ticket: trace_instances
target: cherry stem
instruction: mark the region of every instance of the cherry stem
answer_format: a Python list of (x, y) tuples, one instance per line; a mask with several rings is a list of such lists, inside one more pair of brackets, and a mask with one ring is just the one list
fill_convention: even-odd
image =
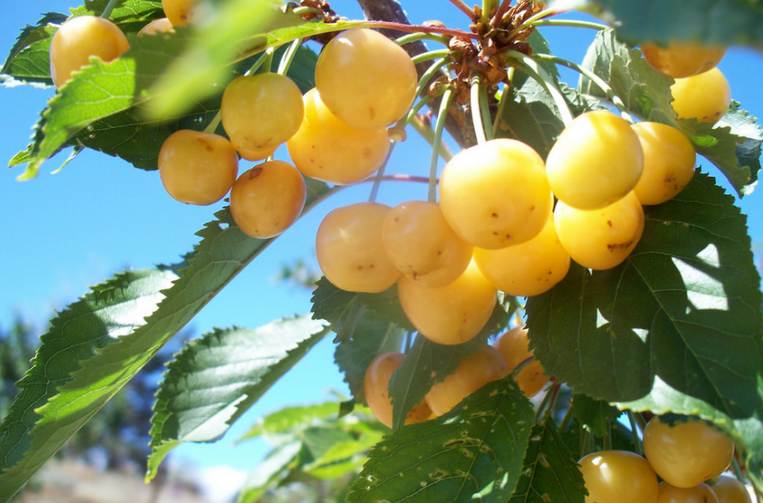
[(557, 401), (561, 385), (558, 381), (554, 381), (551, 387), (542, 401), (536, 413), (536, 422), (545, 416), (546, 417), (550, 416), (553, 412)]
[(497, 112), (493, 124), (493, 132), (497, 131), (501, 125), (502, 116), (510, 99), (507, 93), (511, 93), (512, 84), (516, 71), (516, 67), (510, 67), (507, 72), (506, 84), (503, 90)]
[(424, 33), (435, 33), (465, 39), (478, 38), (477, 34), (460, 30), (451, 29), (439, 26), (432, 26), (414, 25), (388, 21), (370, 21), (365, 25), (370, 28), (376, 28), (402, 32), (413, 33), (419, 32)]
[(374, 176), (376, 177), (369, 178), (358, 183), (373, 183), (379, 180), (383, 181), (400, 182), (422, 183), (427, 184), (429, 183), (429, 178), (427, 177), (404, 174), (391, 174), (393, 175)]
[[(411, 119), (410, 124), (419, 134), (427, 142), (434, 148), (435, 147), (434, 136), (434, 132), (421, 116), (417, 115)], [(441, 157), (447, 161), (453, 158), (453, 154), (444, 143), (440, 143), (436, 148), (438, 149)]]
[(610, 28), (607, 25), (599, 23), (587, 21), (568, 19), (543, 19), (533, 23), (533, 26), (561, 26), (572, 27), (587, 28), (597, 30), (602, 30)]
[(435, 59), (442, 58), (446, 57), (450, 55), (450, 49), (441, 49), (439, 50), (435, 50), (422, 53), (411, 58), (415, 65), (425, 62)]
[(600, 88), (610, 100), (621, 112), (624, 119), (632, 123), (635, 121), (627, 112), (627, 107), (621, 98), (617, 95), (609, 84), (603, 79), (597, 75), (591, 70), (573, 62), (553, 55), (545, 54), (535, 54), (533, 57), (540, 60), (552, 62), (576, 71), (593, 82), (596, 86)]
[(575, 119), (562, 93), (548, 74), (544, 68), (540, 66), (536, 60), (520, 52), (513, 50), (508, 50), (506, 54), (520, 64), (529, 75), (532, 78), (544, 87), (554, 101), (558, 109), (564, 124), (568, 125)]
[(482, 0), (482, 7), (481, 20), (485, 23), (489, 23), (492, 14), (497, 11), (498, 4), (498, 0)]
[(493, 139), (492, 122), (487, 97), (487, 86), (482, 84), (482, 79), (478, 75), (473, 77), (471, 85), (470, 101), (472, 120), (479, 145)]
[(114, 9), (122, 0), (109, 0), (109, 1), (101, 13), (100, 17), (108, 19)]
[(643, 447), (642, 442), (639, 436), (639, 430), (637, 426), (635, 417), (633, 412), (629, 411), (627, 414), (629, 422), (632, 441), (637, 450), (639, 454), (643, 455)]
[(425, 40), (430, 40), (438, 42), (447, 45), (448, 43), (448, 37), (435, 33), (431, 33), (417, 32), (415, 33), (411, 33), (400, 37), (395, 40), (396, 43), (401, 46), (412, 43)]
[(433, 62), (425, 72), (421, 76), (417, 85), (415, 92), (415, 96), (426, 95), (425, 91), (434, 77), (442, 68), (447, 62), (447, 58), (443, 57)]
[(393, 151), (396, 143), (392, 143), (385, 160), (378, 170), (372, 186), (369, 198), (369, 202), (376, 202), (380, 188), (382, 180), (384, 179), (386, 169), (390, 160)]
[(288, 73), (290, 67), (294, 60), (296, 55), (301, 47), (302, 41), (301, 39), (296, 39), (291, 42), (281, 57), (277, 71), (278, 74), (285, 75)]
[(437, 173), (440, 155), (438, 146), (442, 144), (442, 139), (443, 131), (450, 107), (453, 101), (454, 95), (453, 89), (449, 88), (444, 92), (435, 124), (434, 133), (432, 155), (431, 159), (429, 176), (428, 199), (429, 202), (436, 202)]
[(566, 12), (555, 8), (548, 8), (543, 10), (542, 10), (529, 18), (514, 30), (516, 32), (522, 31), (522, 30), (534, 25), (537, 22), (546, 18)]
[(451, 5), (452, 4), (460, 10), (466, 15), (468, 16), (470, 20), (474, 18), (474, 13), (463, 1), (459, 0), (450, 0)]

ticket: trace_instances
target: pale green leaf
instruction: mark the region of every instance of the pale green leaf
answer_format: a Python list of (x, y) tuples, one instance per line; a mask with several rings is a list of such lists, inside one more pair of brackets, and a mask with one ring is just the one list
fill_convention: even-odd
[(279, 447), (270, 453), (266, 459), (250, 474), (238, 498), (238, 503), (256, 503), (265, 492), (272, 487), (277, 486), (280, 481), (287, 477), (293, 464), (295, 464), (303, 447), (299, 441), (291, 442)]
[(298, 362), (326, 333), (323, 322), (301, 317), (277, 321), (255, 329), (240, 329), (216, 330), (188, 344), (169, 365), (158, 391), (151, 421), (151, 453), (148, 459), (147, 482), (155, 477), (160, 464), (169, 452), (182, 442), (211, 442), (223, 436), (233, 422), (261, 397), (272, 385)]
[(319, 404), (304, 406), (297, 406), (287, 407), (267, 415), (261, 419), (246, 433), (242, 436), (241, 440), (244, 440), (264, 435), (270, 436), (293, 432), (295, 430), (301, 429), (326, 419), (339, 417), (340, 404), (337, 402), (325, 402)]

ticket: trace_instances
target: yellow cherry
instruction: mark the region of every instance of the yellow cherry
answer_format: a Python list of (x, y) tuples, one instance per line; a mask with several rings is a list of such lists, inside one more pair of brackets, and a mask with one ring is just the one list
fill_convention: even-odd
[[(366, 371), (364, 378), (364, 393), (369, 407), (376, 418), (387, 427), (392, 427), (393, 419), (393, 405), (389, 393), (389, 383), (394, 373), (402, 364), (405, 357), (400, 353), (385, 353), (376, 357)], [(432, 411), (423, 399), (422, 402), (410, 410), (404, 424), (412, 424), (427, 421), (432, 415)]]
[(156, 19), (150, 22), (143, 27), (138, 33), (139, 36), (154, 36), (159, 34), (174, 33), (174, 28), (169, 19), (165, 17), (165, 18)]
[(510, 374), (516, 367), (531, 357), (531, 361), (524, 366), (515, 377), (517, 384), (524, 394), (530, 397), (534, 396), (545, 386), (549, 379), (539, 362), (533, 358), (533, 354), (529, 349), (527, 330), (517, 327), (505, 333), (496, 341), (495, 346), (506, 364), (506, 375)]
[(644, 154), (644, 169), (641, 177), (634, 191), (642, 205), (654, 205), (663, 203), (673, 198), (686, 187), (693, 177), (695, 168), (696, 154), (694, 147), (687, 137), (679, 130), (670, 126), (659, 123), (649, 122), (642, 122), (632, 126), (639, 138)]
[(435, 416), (442, 416), (451, 410), (463, 400), (490, 382), (501, 378), (505, 373), (505, 365), (499, 353), (490, 346), (483, 346), (476, 352), (462, 360), (453, 372), (438, 383), (434, 384), (426, 396), (426, 401)]
[(166, 16), (171, 22), (174, 27), (183, 27), (188, 25), (191, 21), (192, 16), (198, 0), (162, 0), (162, 6)]
[(705, 72), (715, 67), (722, 59), (726, 51), (725, 47), (705, 46), (689, 43), (673, 42), (663, 47), (653, 43), (641, 43), (642, 52), (647, 60), (654, 68), (663, 73), (674, 78), (684, 78)]
[(749, 493), (743, 484), (738, 480), (736, 478), (723, 475), (711, 486), (718, 497), (719, 503), (752, 503)]
[(708, 485), (703, 483), (691, 488), (678, 488), (663, 482), (660, 485), (659, 495), (657, 503), (720, 503), (716, 494)]
[(542, 159), (532, 148), (516, 140), (498, 139), (463, 150), (447, 163), (440, 180), (441, 208), (446, 220), (457, 234), (466, 241), (481, 248), (492, 249), (502, 248), (528, 241), (540, 232), (548, 220), (552, 206), (552, 199)]
[(717, 67), (704, 73), (690, 77), (679, 79), (670, 87), (674, 100), (672, 104), (677, 116), (682, 119), (695, 119), (701, 122), (714, 124), (728, 111), (731, 101), (731, 92), (729, 84), (724, 75)]
[(226, 195), (235, 181), (238, 168), (238, 158), (233, 147), (227, 139), (213, 134), (190, 130), (180, 130), (167, 137), (160, 150), (158, 163), (161, 179), (166, 189), (173, 198), (188, 204), (207, 205), (218, 201)]
[(317, 89), (313, 89), (304, 96), (304, 119), (298, 131), (287, 143), (292, 160), (300, 171), (307, 176), (337, 184), (348, 184), (362, 181), (377, 170), (385, 161), (391, 146), (386, 128), (364, 129), (351, 127), (335, 116), (322, 101)]
[(554, 218), (557, 234), (562, 245), (574, 261), (587, 268), (602, 270), (614, 268), (627, 258), (641, 239), (644, 227), (644, 216), (643, 209), (634, 193), (630, 193), (624, 198), (604, 208), (593, 210), (575, 209), (560, 201), (555, 210)]
[(644, 432), (644, 449), (646, 457), (659, 476), (669, 484), (681, 488), (691, 488), (709, 479), (717, 477), (730, 465), (735, 446), (728, 437), (713, 427), (699, 420), (694, 420), (670, 426), (655, 416), (648, 424)]
[(428, 287), (416, 281), (406, 277), (401, 278), (398, 285), (399, 298), (403, 309), (408, 318), (421, 335), (433, 342), (446, 345), (456, 345), (469, 341), (479, 333), (490, 318), (495, 307), (497, 291), (483, 275), (473, 261), (453, 283), (440, 287)]
[(472, 253), (472, 247), (456, 235), (445, 220), (439, 206), (435, 203), (419, 201), (411, 201), (396, 206), (388, 214), (383, 224), (382, 233), (385, 250), (398, 269), (407, 277), (426, 286), (443, 286), (455, 280), (463, 273), (470, 261)]
[(230, 211), (235, 222), (244, 233), (254, 238), (265, 239), (275, 237), (287, 229), (300, 215), (304, 207), (306, 198), (306, 185), (301, 173), (292, 166), (282, 161), (270, 161), (251, 169), (245, 173), (234, 183), (231, 193)]
[(623, 451), (605, 451), (592, 453), (582, 458), (579, 462), (580, 467), (588, 494), (585, 499), (585, 503), (653, 503), (657, 501), (659, 488), (655, 473), (645, 459), (635, 453)]
[(50, 47), (50, 56), (51, 76), (56, 87), (61, 88), (71, 77), (72, 73), (89, 64), (91, 57), (96, 57), (105, 62), (109, 62), (123, 55), (129, 48), (129, 42), (118, 26), (106, 19), (94, 16), (80, 16), (69, 19), (62, 24), (53, 37)]
[(376, 128), (385, 127), (402, 118), (406, 113), (414, 98), (418, 80), (416, 68), (407, 52), (387, 37), (370, 29), (359, 28), (340, 33), (324, 47), (316, 66), (316, 85), (325, 103), (334, 114), (353, 128)]
[(320, 225), (317, 235), (317, 256), (320, 267), (327, 279), (337, 287), (344, 290), (354, 292), (379, 293), (393, 286), (400, 277), (400, 273), (386, 254), (383, 246), (381, 228), (390, 208), (384, 205), (372, 203), (361, 203), (336, 209), (329, 213)]
[(547, 159), (547, 172), (552, 191), (558, 199), (572, 207), (582, 209), (592, 209), (601, 208), (617, 201), (634, 189), (641, 175), (643, 166), (643, 154), (639, 139), (628, 122), (607, 111), (599, 110), (582, 114), (566, 127), (552, 148)]
[(565, 277), (570, 267), (570, 256), (562, 246), (557, 236), (553, 221), (551, 217), (538, 235), (526, 242), (497, 250), (475, 249), (474, 256), (481, 271), (498, 289), (515, 296), (532, 296), (539, 295), (551, 289)]

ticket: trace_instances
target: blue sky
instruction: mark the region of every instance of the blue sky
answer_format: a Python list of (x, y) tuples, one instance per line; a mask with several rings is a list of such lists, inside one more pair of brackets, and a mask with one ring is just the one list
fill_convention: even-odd
[[(221, 205), (200, 208), (181, 205), (170, 198), (161, 186), (157, 173), (140, 171), (120, 160), (87, 151), (55, 177), (47, 174), (59, 165), (54, 161), (45, 166), (37, 179), (22, 184), (14, 180), (19, 171), (0, 169), (0, 221), (4, 235), (0, 250), (0, 323), (7, 323), (16, 312), (42, 324), (56, 308), (60, 308), (86, 291), (87, 287), (126, 267), (138, 268), (176, 261), (180, 255), (190, 250), (198, 238), (194, 235)], [(216, 326), (256, 326), (279, 317), (309, 311), (309, 293), (273, 281), (279, 267), (302, 257), (314, 261), (314, 233), (322, 217), (333, 207), (367, 199), (370, 186), (364, 185), (347, 190), (307, 215), (252, 264), (191, 323), (199, 333)], [(348, 391), (333, 363), (331, 342), (327, 339), (269, 392), (218, 445), (182, 446), (176, 452), (185, 459), (205, 466), (228, 465), (240, 469), (252, 468), (265, 447), (257, 442), (234, 448), (232, 441), (262, 414), (288, 404), (318, 401), (327, 398), (330, 390)], [(53, 91), (26, 87), (0, 90), (0, 162), (4, 162), (26, 145), (31, 126)], [(733, 96), (757, 117), (763, 115), (763, 97), (759, 92), (763, 69), (763, 56), (750, 50), (733, 48), (720, 65), (732, 85)], [(36, 0), (32, 2), (13, 1), (0, 19), (0, 52), (4, 57), (23, 24), (35, 22), (44, 11), (64, 11), (80, 2), (57, 0)], [(579, 62), (593, 35), (593, 31), (556, 27), (543, 29), (555, 53)], [(412, 134), (407, 142), (397, 147), (390, 164), (390, 172), (424, 174), (427, 170), (430, 148)], [(445, 0), (404, 0), (412, 20), (419, 22), (436, 18), (451, 26), (465, 26), (465, 17)], [(389, 204), (426, 197), (426, 186), (397, 184), (384, 185), (379, 199)], [(742, 209), (751, 217), (749, 222), (754, 243), (763, 240), (762, 197), (757, 193), (741, 202)], [(335, 0), (331, 3), (340, 14), (354, 19), (362, 15), (353, 0)], [(715, 168), (704, 162), (710, 173), (717, 175)], [(577, 79), (568, 71), (564, 72), (567, 79)], [(250, 166), (242, 162), (241, 172)], [(287, 158), (282, 150), (276, 157)]]

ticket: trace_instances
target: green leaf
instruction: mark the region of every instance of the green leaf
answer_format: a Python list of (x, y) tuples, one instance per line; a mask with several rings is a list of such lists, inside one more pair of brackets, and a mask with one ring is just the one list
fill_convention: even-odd
[(615, 422), (620, 414), (619, 410), (608, 403), (604, 401), (594, 399), (582, 394), (577, 394), (573, 396), (572, 407), (572, 412), (574, 417), (579, 424), (583, 426), (596, 437), (604, 437), (608, 432), (613, 422)]
[(254, 503), (260, 500), (261, 496), (270, 488), (278, 485), (278, 483), (287, 477), (293, 464), (295, 464), (303, 447), (300, 442), (294, 441), (279, 447), (270, 453), (266, 459), (250, 474), (238, 498), (238, 503)]
[[(50, 74), (49, 49), (52, 38), (57, 29), (54, 25), (62, 24), (67, 18), (66, 14), (48, 13), (35, 25), (24, 27), (0, 71), (0, 79), (7, 85), (20, 84), (37, 84), (52, 85)], [(110, 18), (126, 33), (137, 31), (151, 20), (162, 16), (162, 9), (160, 0), (123, 0), (112, 12)], [(85, 6), (72, 9), (72, 16), (99, 15), (106, 3), (102, 0), (96, 2), (88, 1)]]
[(351, 472), (359, 470), (366, 461), (366, 452), (382, 439), (383, 433), (379, 430), (367, 429), (356, 438), (352, 437), (348, 439), (336, 441), (324, 450), (322, 454), (303, 468), (306, 473), (314, 477), (324, 480), (336, 479)]
[(763, 50), (763, 3), (758, 0), (693, 0), (689, 2), (681, 0), (645, 0), (638, 2), (627, 0), (586, 0), (587, 7), (596, 14), (605, 16), (610, 23), (618, 25), (618, 33), (625, 38), (634, 41), (654, 41), (665, 43), (676, 41), (691, 41), (705, 44), (728, 45), (747, 45)]
[(519, 478), (534, 419), (532, 406), (509, 378), (489, 384), (466, 399), (450, 413), (436, 420), (409, 426), (391, 434), (371, 450), (368, 461), (360, 475), (349, 488), (347, 502), (390, 501), (429, 502), (433, 501), (468, 502), (478, 497), (487, 502), (505, 502), (513, 492)]
[[(732, 184), (740, 196), (749, 193), (756, 182), (759, 169), (760, 129), (753, 117), (733, 106), (729, 115), (715, 127), (692, 120), (678, 120), (672, 107), (672, 95), (670, 90), (673, 80), (655, 70), (642, 56), (639, 50), (631, 49), (616, 38), (612, 29), (599, 32), (587, 53), (583, 64), (609, 83), (616, 94), (622, 98), (628, 111), (646, 120), (660, 122), (679, 128), (693, 141), (698, 152), (715, 164)], [(579, 88), (582, 92), (602, 96), (601, 90), (588, 79), (581, 77)]]
[(403, 427), (405, 418), (410, 410), (421, 402), (433, 385), (441, 381), (456, 369), (461, 360), (472, 354), (485, 344), (489, 337), (505, 330), (514, 311), (512, 299), (501, 296), (491, 318), (479, 334), (467, 343), (451, 346), (436, 344), (419, 335), (412, 347), (406, 354), (406, 358), (390, 379), (389, 392), (393, 407), (393, 429), (396, 430)]
[(296, 430), (300, 430), (312, 424), (326, 419), (339, 417), (340, 404), (337, 402), (326, 402), (318, 404), (305, 406), (299, 406), (287, 407), (267, 415), (261, 419), (248, 431), (241, 438), (242, 441), (264, 435), (270, 436), (287, 433), (292, 433)]
[(328, 321), (336, 336), (335, 341), (336, 345), (335, 358), (356, 400), (364, 402), (363, 381), (366, 369), (378, 354), (389, 351), (399, 351), (404, 329), (412, 329), (399, 304), (396, 288), (392, 288), (382, 294), (367, 294), (347, 292), (337, 288), (324, 278), (318, 282), (312, 298), (314, 318)]
[(759, 470), (763, 456), (763, 402), (760, 385), (763, 368), (761, 294), (744, 217), (734, 203), (708, 176), (698, 173), (688, 187), (674, 199), (662, 205), (647, 208), (644, 236), (632, 255), (617, 269), (592, 273), (574, 265), (567, 278), (547, 294), (530, 299), (527, 307), (529, 331), (534, 352), (548, 372), (569, 383), (577, 392), (610, 402), (619, 402), (617, 407), (696, 415), (715, 422), (745, 447), (752, 466)]
[(225, 330), (216, 330), (188, 344), (169, 365), (158, 391), (151, 421), (151, 453), (148, 459), (147, 482), (154, 478), (162, 461), (172, 449), (184, 442), (209, 442), (220, 438), (236, 420), (307, 353), (326, 333), (323, 322), (311, 320), (307, 316), (277, 321), (253, 330), (236, 328)]
[(567, 448), (553, 420), (547, 420), (533, 428), (524, 462), (524, 466), (521, 477), (510, 503), (584, 503), (586, 492), (582, 476), (578, 468), (577, 463)]
[[(52, 331), (44, 337), (33, 366), (0, 429), (0, 500), (9, 498), (21, 488), (33, 473), (116, 394), (152, 357), (167, 341), (193, 318), (215, 295), (271, 242), (248, 238), (236, 227), (226, 209), (218, 213), (218, 218), (204, 227), (199, 233), (201, 241), (183, 263), (175, 268), (176, 274), (166, 270), (155, 271), (164, 282), (152, 295), (129, 303), (118, 303), (113, 309), (93, 311), (88, 303), (69, 311), (75, 315), (72, 321), (63, 325), (52, 325)], [(307, 207), (311, 207), (331, 191), (323, 184), (310, 181)], [(120, 282), (121, 275), (116, 281), (115, 294), (132, 291), (129, 283)], [(105, 293), (100, 287), (93, 292), (99, 300)]]

